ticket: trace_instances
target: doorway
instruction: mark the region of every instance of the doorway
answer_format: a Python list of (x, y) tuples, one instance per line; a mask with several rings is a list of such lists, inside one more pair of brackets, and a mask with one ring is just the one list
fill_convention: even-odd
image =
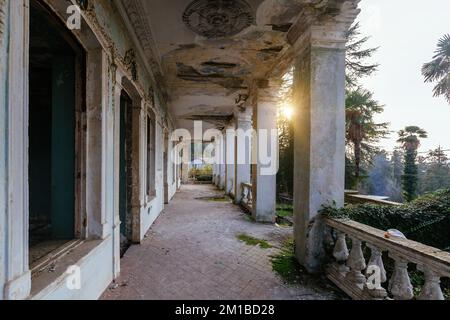
[(126, 92), (122, 90), (120, 102), (120, 161), (119, 202), (119, 209), (121, 225), (120, 227), (121, 257), (124, 254), (131, 244), (132, 240), (132, 125), (132, 100)]
[(76, 164), (77, 160), (76, 147), (76, 112), (83, 94), (76, 86), (83, 82), (84, 58), (84, 51), (64, 26), (49, 10), (37, 1), (33, 0), (30, 4), (30, 40), (29, 63), (29, 177), (29, 260), (31, 265), (76, 237), (75, 227), (76, 177)]

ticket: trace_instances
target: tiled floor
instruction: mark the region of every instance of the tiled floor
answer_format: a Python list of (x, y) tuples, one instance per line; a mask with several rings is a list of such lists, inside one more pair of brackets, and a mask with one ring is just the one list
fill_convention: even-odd
[[(270, 225), (258, 224), (248, 221), (240, 209), (229, 202), (210, 201), (198, 198), (216, 195), (220, 192), (210, 185), (184, 185), (152, 227), (142, 244), (138, 246), (132, 246), (121, 261), (121, 277), (103, 294), (102, 299), (232, 299), (336, 299), (335, 293), (326, 287), (314, 285), (302, 286), (291, 286), (284, 284), (281, 278), (271, 270), (270, 256), (277, 252), (285, 239), (292, 233), (292, 229)], [(269, 241), (274, 247), (270, 249), (263, 249), (258, 246), (249, 246), (238, 240), (235, 236), (242, 233)]]

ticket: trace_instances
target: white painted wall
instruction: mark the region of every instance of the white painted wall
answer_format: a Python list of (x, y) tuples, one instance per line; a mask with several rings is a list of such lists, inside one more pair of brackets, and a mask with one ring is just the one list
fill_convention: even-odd
[[(144, 163), (142, 163), (141, 168), (145, 168), (141, 177), (145, 177), (144, 179), (141, 179), (141, 199), (143, 199), (140, 212), (141, 216), (141, 230), (140, 235), (142, 240), (151, 226), (163, 209), (164, 205), (164, 194), (163, 171), (163, 156), (164, 148), (163, 144), (164, 138), (163, 129), (160, 123), (158, 121), (156, 125), (155, 149), (156, 157), (155, 166), (156, 196), (148, 202), (145, 188), (146, 177), (145, 171), (147, 159), (144, 156)], [(146, 129), (144, 126), (141, 132), (141, 137), (145, 137)], [(141, 148), (145, 154), (146, 147), (144, 142)], [(143, 139), (145, 143), (145, 139)]]
[[(167, 166), (168, 172), (167, 177), (168, 179), (167, 184), (168, 182), (169, 202), (173, 197), (177, 190), (177, 184), (178, 176), (177, 178), (178, 171), (176, 166), (177, 160), (178, 151), (177, 153), (178, 148), (172, 140), (171, 142), (171, 135), (173, 131), (173, 127), (174, 126), (170, 125), (169, 137), (168, 142), (168, 154), (167, 159), (168, 161)], [(175, 168), (172, 167), (175, 165)]]
[[(7, 35), (9, 31), (8, 23), (6, 23), (6, 19), (8, 19), (7, 8), (9, 5), (9, 0), (4, 1), (0, 0), (0, 28), (3, 28), (0, 32), (0, 248), (5, 248), (6, 234), (7, 229), (6, 228), (6, 184), (7, 174), (6, 170), (7, 138), (6, 129), (7, 123), (6, 100), (6, 91), (7, 63), (8, 59), (7, 48)], [(0, 289), (3, 288), (5, 281), (5, 270), (6, 254), (5, 250), (0, 249)], [(0, 300), (2, 299), (3, 293), (3, 289), (0, 293)]]

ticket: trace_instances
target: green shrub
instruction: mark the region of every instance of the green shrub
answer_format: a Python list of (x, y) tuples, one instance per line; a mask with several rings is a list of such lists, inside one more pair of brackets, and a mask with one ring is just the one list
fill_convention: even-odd
[(197, 177), (196, 175), (196, 180), (200, 182), (206, 182), (214, 180), (212, 179), (214, 178), (210, 175), (198, 175)]
[(202, 168), (191, 168), (189, 172), (189, 177), (194, 179), (200, 182), (205, 182), (212, 181), (213, 177), (213, 172), (212, 167), (211, 165), (207, 165)]
[(331, 217), (338, 218), (347, 218), (382, 230), (397, 229), (404, 233), (407, 238), (413, 240), (438, 248), (442, 250), (450, 251), (450, 189), (446, 189), (431, 193), (409, 203), (401, 206), (388, 206), (368, 204), (356, 205), (350, 205), (342, 209), (326, 208), (323, 212)]

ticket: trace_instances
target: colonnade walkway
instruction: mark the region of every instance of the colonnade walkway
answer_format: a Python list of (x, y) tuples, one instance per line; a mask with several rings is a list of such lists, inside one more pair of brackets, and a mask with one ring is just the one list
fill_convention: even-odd
[[(273, 225), (255, 223), (237, 206), (221, 198), (224, 194), (211, 185), (184, 185), (152, 227), (141, 244), (129, 247), (121, 262), (121, 276), (103, 294), (102, 299), (143, 299), (186, 300), (198, 299), (241, 300), (266, 299), (337, 299), (340, 295), (332, 290), (332, 286), (314, 281), (294, 285), (285, 283), (281, 277), (272, 270), (271, 257), (278, 254), (283, 244), (292, 234), (292, 228)], [(239, 234), (267, 241), (271, 247), (265, 249), (258, 245), (252, 246), (238, 239)]]

